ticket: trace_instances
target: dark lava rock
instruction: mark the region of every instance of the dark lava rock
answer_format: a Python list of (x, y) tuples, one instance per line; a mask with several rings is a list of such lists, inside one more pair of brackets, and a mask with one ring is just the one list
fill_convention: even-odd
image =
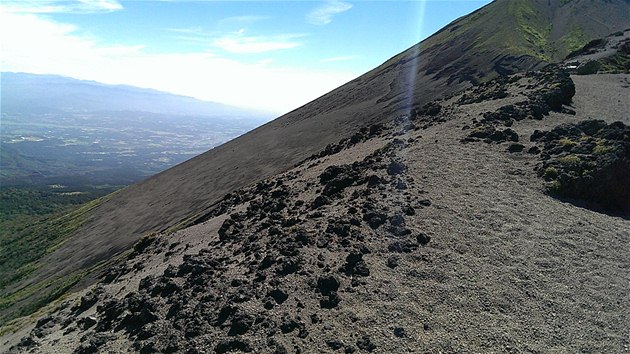
[(359, 349), (364, 350), (370, 352), (374, 351), (377, 347), (371, 340), (368, 336), (363, 336), (361, 339), (357, 340), (356, 344)]
[(247, 340), (241, 339), (233, 339), (229, 340), (224, 340), (220, 341), (214, 349), (215, 353), (227, 353), (233, 351), (251, 352), (252, 350), (251, 346)]
[(35, 328), (39, 328), (50, 327), (50, 326), (54, 325), (54, 319), (52, 316), (48, 315), (39, 319), (36, 323)]
[(260, 263), (258, 267), (259, 270), (263, 270), (268, 268), (272, 266), (275, 262), (275, 257), (271, 255), (266, 255)]
[[(413, 207), (409, 206), (406, 206), (402, 208), (403, 213), (408, 216), (412, 216), (416, 214), (415, 209)], [(430, 204), (430, 201), (429, 202)]]
[(474, 129), (469, 133), (468, 137), (472, 138), (476, 138), (485, 139), (492, 135), (496, 130), (497, 129), (492, 126), (488, 125), (484, 125)]
[(330, 294), (330, 293), (338, 290), (340, 285), (339, 280), (333, 275), (326, 275), (318, 278), (317, 283), (317, 289), (321, 294), (326, 295)]
[(403, 226), (405, 225), (405, 221), (403, 216), (399, 214), (392, 215), (394, 216), (389, 217), (389, 221), (391, 225), (396, 226)]
[(342, 238), (348, 237), (350, 233), (350, 224), (348, 220), (338, 219), (334, 220), (333, 218), (329, 223), (326, 229), (327, 233), (336, 235)]
[(426, 199), (422, 200), (421, 199), (418, 203), (418, 205), (419, 205), (423, 207), (427, 207), (432, 205), (432, 202), (430, 200)]
[(534, 146), (530, 148), (529, 148), (527, 152), (530, 154), (534, 154), (535, 155), (540, 153), (541, 151), (539, 147), (538, 146)]
[(511, 143), (508, 147), (507, 151), (508, 150), (511, 153), (521, 152), (524, 150), (525, 146), (521, 144), (517, 143)]
[(27, 348), (33, 347), (34, 346), (38, 344), (38, 343), (34, 337), (32, 336), (26, 336), (22, 338), (18, 344), (18, 347)]
[(79, 314), (90, 308), (95, 304), (96, 304), (100, 297), (103, 291), (103, 289), (99, 287), (95, 288), (95, 289), (88, 291), (85, 295), (81, 297), (80, 302), (78, 306), (73, 307), (73, 310), (78, 314)]
[(330, 309), (337, 307), (341, 299), (337, 293), (336, 291), (331, 291), (328, 295), (321, 299), (320, 300), (320, 306), (321, 308)]
[(421, 107), (420, 109), (416, 110), (416, 114), (418, 115), (425, 116), (434, 116), (438, 115), (441, 111), (442, 110), (442, 106), (438, 103), (434, 102), (430, 102)]
[(361, 180), (359, 172), (350, 165), (344, 165), (342, 166), (330, 166), (324, 170), (324, 171), (320, 176), (320, 183), (324, 185), (323, 195), (327, 196), (331, 196), (336, 194), (348, 187)]
[(404, 163), (397, 161), (392, 161), (389, 165), (387, 169), (387, 173), (390, 175), (396, 175), (404, 173), (407, 169), (407, 167)]
[(630, 127), (620, 122), (608, 124), (600, 120), (588, 120), (573, 124), (565, 124), (558, 126), (547, 132), (535, 131), (530, 140), (544, 143), (544, 147), (540, 156), (543, 162), (538, 171), (538, 175), (548, 181), (547, 186), (550, 194), (563, 198), (578, 199), (586, 202), (587, 206), (612, 212), (630, 213), (630, 153)]
[(229, 238), (238, 234), (238, 230), (239, 226), (233, 219), (229, 218), (224, 221), (222, 225), (219, 229), (218, 231), (219, 239), (222, 241), (229, 239)]
[(301, 327), (300, 323), (294, 319), (285, 319), (281, 325), (280, 326), (282, 333), (290, 333), (297, 329)]
[(425, 245), (429, 243), (431, 239), (432, 238), (424, 233), (419, 233), (416, 237), (416, 239), (419, 244), (424, 246)]
[(401, 179), (397, 179), (393, 184), (395, 189), (399, 190), (403, 190), (407, 189), (407, 184), (402, 180)]
[(343, 344), (341, 341), (334, 339), (330, 339), (326, 340), (326, 345), (333, 350), (338, 350), (342, 348), (343, 348)]
[(408, 253), (412, 252), (418, 248), (419, 247), (417, 243), (412, 241), (408, 239), (405, 239), (401, 240), (396, 240), (392, 242), (388, 245), (388, 250), (392, 252), (403, 253)]
[(377, 186), (382, 184), (383, 182), (381, 178), (375, 175), (370, 175), (367, 180), (368, 186), (368, 187), (372, 187)]
[(509, 128), (502, 130), (498, 130), (493, 126), (487, 125), (483, 125), (474, 129), (469, 133), (468, 138), (474, 138), (483, 139), (487, 143), (499, 143), (508, 141), (517, 142), (519, 141), (519, 137), (516, 132)]
[(504, 123), (514, 121), (519, 121), (525, 119), (528, 115), (527, 111), (518, 106), (512, 105), (501, 106), (496, 112), (488, 112), (484, 113), (484, 119), (481, 121), (485, 123), (496, 122), (502, 122)]
[(314, 200), (311, 205), (311, 209), (316, 209), (328, 204), (330, 204), (330, 198), (329, 198), (326, 196), (321, 195), (317, 197)]
[(399, 257), (395, 256), (389, 256), (387, 260), (386, 265), (390, 268), (394, 269), (395, 268), (399, 265)]
[(94, 317), (90, 316), (79, 319), (77, 322), (78, 326), (83, 330), (86, 330), (90, 328), (96, 324), (98, 322), (97, 321)]
[(254, 321), (253, 317), (243, 313), (237, 312), (233, 317), (229, 331), (227, 336), (233, 336), (245, 334), (251, 327)]
[(285, 302), (288, 298), (288, 294), (287, 294), (283, 291), (279, 289), (275, 289), (266, 294), (271, 297), (272, 297), (277, 304), (281, 304)]
[(393, 332), (396, 337), (403, 338), (407, 336), (406, 333), (405, 329), (401, 327), (395, 327), (393, 331)]
[(369, 226), (373, 229), (377, 229), (379, 227), (384, 224), (387, 219), (387, 217), (384, 213), (372, 211), (365, 213), (363, 217), (363, 220), (367, 222)]
[(284, 257), (277, 260), (280, 262), (280, 266), (277, 268), (276, 273), (280, 275), (286, 275), (290, 274), (295, 273), (300, 269), (301, 265), (301, 259), (298, 257)]
[(346, 258), (346, 263), (342, 266), (341, 271), (348, 275), (369, 276), (370, 272), (365, 262), (362, 258), (364, 253), (357, 251), (351, 251)]

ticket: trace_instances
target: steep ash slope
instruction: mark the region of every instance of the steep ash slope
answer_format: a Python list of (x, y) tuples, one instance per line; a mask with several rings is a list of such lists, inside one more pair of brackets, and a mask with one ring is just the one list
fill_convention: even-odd
[[(544, 162), (545, 145), (529, 139), (537, 132), (553, 131), (563, 124), (582, 125), (591, 118), (570, 104), (574, 91), (584, 96), (590, 87), (577, 85), (555, 66), (545, 70), (503, 78), (420, 108), (416, 114), (393, 116), (390, 123), (368, 127), (310, 157), (288, 171), (225, 195), (220, 203), (191, 226), (178, 232), (152, 235), (137, 243), (132, 254), (107, 271), (101, 282), (76, 297), (63, 301), (51, 315), (42, 317), (11, 351), (16, 352), (187, 352), (426, 352), (493, 351), (622, 352), (629, 346), (630, 310), (627, 294), (630, 221), (562, 202), (545, 194), (545, 182), (536, 172)], [(618, 126), (627, 129), (623, 124), (605, 121), (593, 133)], [(630, 144), (630, 137), (622, 135), (610, 139)], [(0, 344), (10, 347), (20, 335)], [(601, 103), (590, 101), (593, 110)]]
[[(287, 170), (308, 156), (364, 127), (419, 109), (426, 103), (456, 92), (476, 82), (512, 72), (539, 67), (542, 60), (551, 60), (568, 48), (579, 47), (592, 38), (629, 27), (626, 15), (629, 5), (627, 1), (576, 0), (564, 2), (498, 0), (478, 11), (454, 22), (435, 35), (395, 57), (367, 74), (280, 118), (233, 141), (114, 195), (89, 211), (81, 222), (81, 229), (34, 266), (35, 270), (27, 279), (1, 290), (5, 303), (0, 312), (3, 321), (24, 313), (80, 277), (85, 270), (127, 249), (144, 233), (165, 230), (181, 222), (204, 214), (226, 193)], [(576, 44), (558, 46), (566, 36)], [(580, 36), (570, 36), (571, 31), (577, 28)], [(542, 57), (535, 49), (542, 45)], [(550, 33), (544, 32), (551, 25)]]

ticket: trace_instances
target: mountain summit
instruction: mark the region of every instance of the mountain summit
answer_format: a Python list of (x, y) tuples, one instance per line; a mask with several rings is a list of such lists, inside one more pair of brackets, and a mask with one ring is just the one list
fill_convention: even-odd
[[(621, 102), (600, 99), (610, 93), (623, 98), (628, 77), (619, 74), (573, 79), (557, 65), (546, 66), (592, 40), (630, 27), (628, 1), (504, 1), (497, 1), (448, 25), (436, 34), (353, 81), (249, 133), (171, 169), (96, 202), (61, 221), (69, 232), (59, 233), (51, 252), (32, 264), (34, 271), (2, 289), (4, 320), (23, 313), (77, 283), (88, 269), (93, 273), (79, 284), (83, 288), (101, 276), (101, 281), (75, 302), (40, 320), (20, 348), (50, 348), (52, 337), (67, 331), (62, 344), (79, 352), (92, 352), (102, 346), (114, 351), (131, 346), (138, 351), (228, 351), (287, 352), (287, 347), (300, 351), (435, 351), (542, 350), (546, 348), (613, 352), (623, 347), (625, 322), (615, 317), (627, 277), (621, 268), (629, 255), (622, 245), (627, 238), (628, 220), (608, 215), (621, 211), (583, 194), (600, 174), (625, 164), (627, 126), (613, 122), (630, 109)], [(577, 207), (546, 195), (576, 186), (577, 194), (568, 195), (603, 213)], [(612, 340), (603, 342), (606, 330), (595, 325), (608, 322)], [(601, 260), (609, 271), (593, 271)], [(591, 112), (607, 112), (603, 117), (592, 117)], [(588, 118), (602, 119), (594, 123), (580, 123)], [(577, 329), (566, 328), (566, 323), (576, 323)], [(594, 313), (587, 317), (577, 307)], [(108, 262), (115, 267), (94, 267)]]

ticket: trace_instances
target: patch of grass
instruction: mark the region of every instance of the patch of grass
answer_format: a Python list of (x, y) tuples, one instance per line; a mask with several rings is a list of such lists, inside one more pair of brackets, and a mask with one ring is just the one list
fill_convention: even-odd
[(558, 159), (558, 161), (562, 164), (566, 166), (578, 166), (580, 165), (582, 161), (579, 156), (573, 155), (568, 155)]
[[(31, 191), (22, 191), (26, 198), (20, 201), (20, 190), (11, 190), (4, 194), (5, 199), (9, 201), (9, 205), (4, 205), (0, 217), (0, 295), (0, 322), (4, 323), (16, 317), (27, 315), (57, 298), (80, 279), (79, 275), (59, 278), (29, 285), (25, 288), (15, 289), (15, 285), (42, 266), (38, 260), (60, 247), (66, 240), (83, 226), (88, 219), (89, 213), (111, 197), (114, 193), (95, 199), (73, 209), (74, 204), (64, 205), (56, 195), (46, 199), (38, 200)], [(63, 196), (72, 201), (84, 196), (73, 194)], [(32, 197), (36, 199), (32, 204), (28, 202)], [(34, 299), (25, 301), (28, 297)]]
[[(73, 273), (30, 285), (20, 289), (15, 292), (0, 298), (0, 330), (4, 331), (6, 327), (19, 320), (19, 317), (30, 316), (45, 307), (64, 298), (69, 290), (84, 278), (95, 271), (102, 268), (107, 265), (118, 261), (127, 257), (132, 251), (128, 250), (109, 260), (102, 261), (85, 270), (78, 270)], [(28, 302), (22, 300), (28, 298), (33, 300)]]
[(557, 180), (555, 180), (549, 184), (548, 188), (550, 193), (555, 194), (559, 194), (561, 190), (562, 186), (561, 182)]
[(618, 52), (618, 53), (610, 57), (601, 59), (599, 61), (600, 65), (599, 72), (602, 73), (630, 73), (630, 52), (630, 42), (626, 42), (622, 47)]
[(588, 40), (586, 35), (581, 27), (576, 25), (565, 35), (559, 39), (559, 43), (565, 48), (565, 53), (560, 54), (566, 55), (582, 47), (588, 43)]
[(597, 141), (597, 145), (593, 148), (593, 153), (598, 154), (605, 154), (613, 151), (613, 147), (609, 145), (607, 145), (605, 140), (601, 139)]
[(577, 142), (574, 141), (569, 138), (565, 137), (563, 137), (558, 141), (560, 145), (565, 146), (563, 147), (573, 146), (577, 145)]
[(545, 179), (550, 180), (557, 178), (559, 174), (559, 173), (556, 167), (551, 166), (546, 168), (543, 175)]
[[(30, 315), (59, 298), (69, 289), (76, 284), (85, 276), (86, 272), (78, 272), (36, 284), (23, 288), (16, 292), (7, 296), (0, 298), (0, 326), (4, 326), (12, 320), (16, 318)], [(20, 303), (20, 300), (34, 296), (34, 301), (24, 303)]]
[(8, 226), (5, 233), (1, 236), (2, 244), (0, 251), (0, 289), (4, 288), (10, 284), (19, 281), (38, 267), (34, 262), (44, 255), (53, 251), (58, 245), (75, 232), (85, 223), (87, 213), (98, 206), (109, 197), (105, 196), (89, 202), (80, 207), (65, 214), (42, 217), (33, 217), (23, 216), (18, 219), (20, 224), (12, 223), (3, 223), (4, 226)]

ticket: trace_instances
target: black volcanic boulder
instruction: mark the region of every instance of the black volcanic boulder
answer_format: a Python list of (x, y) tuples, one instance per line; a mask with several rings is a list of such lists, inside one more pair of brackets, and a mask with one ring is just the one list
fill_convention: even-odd
[(363, 220), (367, 222), (369, 226), (373, 229), (376, 229), (385, 223), (387, 219), (387, 215), (383, 213), (374, 211), (369, 211), (364, 214), (363, 219)]
[(329, 197), (322, 195), (320, 195), (315, 198), (315, 199), (311, 204), (311, 209), (317, 209), (321, 207), (330, 203), (330, 198), (327, 198)]
[(363, 254), (359, 251), (351, 251), (346, 258), (346, 263), (339, 269), (347, 275), (369, 276), (370, 274), (369, 268), (363, 259)]
[(519, 142), (519, 137), (517, 133), (513, 130), (509, 128), (503, 130), (499, 130), (494, 127), (490, 125), (484, 124), (472, 130), (464, 141), (476, 141), (476, 139), (481, 139), (487, 143), (500, 143), (508, 141), (515, 142)]
[(549, 70), (553, 76), (552, 84), (550, 84), (542, 94), (543, 101), (554, 111), (562, 111), (562, 104), (570, 104), (575, 93), (575, 86), (568, 73), (567, 72), (556, 67)]
[(389, 165), (387, 169), (387, 173), (390, 175), (395, 175), (402, 174), (407, 170), (407, 166), (403, 163), (399, 161), (392, 161)]
[(320, 307), (322, 308), (331, 309), (337, 307), (337, 306), (341, 300), (337, 292), (340, 286), (338, 278), (333, 275), (326, 275), (319, 277), (317, 281), (316, 290), (324, 296), (320, 300)]
[(483, 118), (482, 122), (486, 123), (499, 122), (505, 123), (513, 121), (519, 121), (527, 118), (528, 114), (525, 110), (518, 106), (512, 105), (501, 106), (496, 112), (486, 112), (483, 114)]
[(436, 116), (442, 111), (442, 107), (439, 103), (435, 102), (430, 102), (419, 108), (417, 108), (415, 112), (417, 116)]
[(254, 318), (247, 314), (240, 312), (236, 312), (233, 316), (230, 328), (227, 336), (233, 336), (245, 334), (250, 329), (254, 322)]
[(342, 191), (353, 184), (362, 182), (361, 174), (358, 171), (357, 166), (347, 165), (341, 166), (330, 166), (324, 170), (324, 171), (320, 176), (320, 183), (324, 185), (323, 195), (328, 196), (332, 196)]
[(530, 138), (533, 142), (545, 143), (541, 154), (542, 164), (538, 171), (539, 176), (547, 180), (547, 188), (550, 193), (559, 197), (581, 199), (596, 207), (618, 212), (630, 212), (630, 127), (620, 122), (608, 124), (600, 120), (589, 120), (574, 124), (565, 124), (557, 127), (547, 132), (536, 131)]
[(333, 275), (326, 275), (318, 278), (317, 283), (317, 290), (324, 295), (327, 295), (334, 291), (336, 291), (339, 289), (340, 285), (338, 278)]
[(508, 147), (508, 151), (511, 153), (521, 152), (524, 150), (525, 146), (521, 144), (517, 143), (511, 143)]
[(249, 341), (241, 339), (232, 339), (230, 340), (224, 340), (218, 343), (214, 349), (215, 353), (226, 353), (236, 351), (249, 352), (253, 351), (249, 342)]

